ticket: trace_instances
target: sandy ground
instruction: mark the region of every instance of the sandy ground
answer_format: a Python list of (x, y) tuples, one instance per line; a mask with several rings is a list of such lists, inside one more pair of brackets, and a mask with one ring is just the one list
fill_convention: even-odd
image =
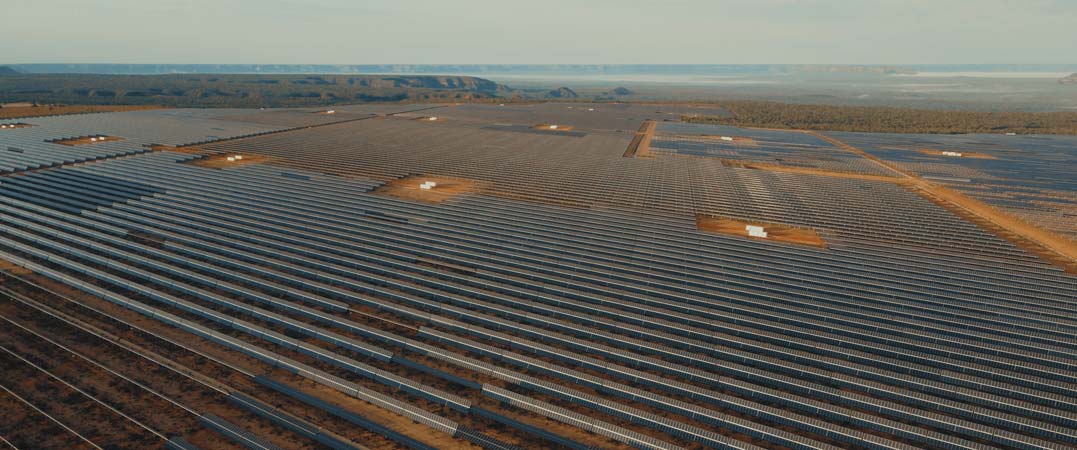
[(341, 406), (346, 410), (357, 413), (368, 419), (383, 425), (395, 431), (439, 449), (454, 450), (475, 450), (479, 447), (461, 439), (454, 439), (442, 432), (427, 426), (419, 424), (411, 419), (358, 399), (344, 395), (338, 391), (323, 385), (305, 381), (301, 387), (292, 383), (288, 384), (306, 393)]
[[(547, 131), (556, 133), (557, 132), (572, 131), (574, 127), (570, 125), (556, 124), (538, 124), (532, 127), (533, 129), (538, 130)], [(555, 129), (551, 129), (550, 126), (555, 125), (558, 127)]]
[[(413, 175), (388, 182), (374, 190), (373, 193), (402, 199), (436, 204), (465, 193), (482, 191), (481, 184), (473, 180), (436, 176), (427, 176)], [(436, 182), (437, 186), (429, 190), (423, 190), (418, 186), (426, 181)]]
[(711, 135), (701, 135), (700, 138), (716, 141), (716, 142), (728, 145), (732, 145), (746, 147), (758, 147), (758, 143), (752, 137), (730, 136), (734, 140), (730, 141), (722, 140), (721, 136)]
[[(71, 139), (50, 141), (53, 143), (70, 146), (75, 146), (86, 145), (104, 142), (121, 141), (123, 138), (111, 136), (88, 136)], [(96, 138), (96, 141), (91, 141), (92, 138)]]
[[(927, 155), (958, 159), (966, 158), (969, 159), (998, 159), (994, 156), (982, 153), (965, 151), (963, 150), (949, 150), (927, 149), (916, 149), (917, 152)], [(943, 151), (951, 151), (961, 153), (960, 157), (944, 155)]]
[[(696, 220), (698, 230), (734, 235), (754, 239), (803, 245), (826, 248), (826, 243), (815, 230), (804, 228), (799, 228), (778, 224), (746, 222), (735, 219), (697, 215)], [(754, 225), (763, 226), (768, 234), (768, 238), (750, 237), (745, 229), (746, 225)]]
[(273, 160), (273, 158), (267, 156), (255, 154), (242, 154), (242, 160), (228, 161), (227, 157), (235, 155), (230, 154), (223, 154), (215, 155), (204, 158), (192, 160), (189, 163), (197, 166), (216, 169), (223, 169), (239, 167), (244, 165), (261, 163), (265, 163)]
[(956, 212), (962, 212), (972, 215), (990, 225), (985, 227), (983, 223), (976, 223), (983, 228), (1025, 250), (1035, 254), (1070, 273), (1077, 273), (1077, 243), (1064, 237), (1030, 224), (977, 200), (938, 184), (929, 182), (913, 174), (905, 172), (878, 158), (839, 140), (814, 132), (806, 132), (873, 161), (901, 176), (910, 180), (909, 186), (926, 198)]
[(27, 275), (33, 272), (28, 269), (22, 267), (3, 259), (0, 259), (0, 271), (5, 271), (10, 273), (14, 275)]

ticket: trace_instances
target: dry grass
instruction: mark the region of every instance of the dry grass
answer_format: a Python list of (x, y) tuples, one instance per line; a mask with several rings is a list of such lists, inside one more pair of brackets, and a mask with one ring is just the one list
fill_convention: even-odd
[[(438, 176), (426, 176), (414, 175), (390, 181), (375, 189), (373, 193), (402, 199), (427, 203), (437, 204), (462, 194), (482, 191), (482, 183), (472, 180), (458, 178)], [(420, 189), (419, 185), (426, 181), (436, 182), (437, 186), (429, 190)]]
[[(84, 136), (76, 138), (50, 141), (49, 142), (63, 145), (72, 146), (88, 145), (97, 143), (119, 141), (123, 140), (123, 138), (111, 136), (106, 136), (97, 135), (93, 136)], [(97, 140), (90, 140), (95, 139)]]
[(266, 163), (275, 159), (269, 156), (254, 154), (248, 154), (244, 153), (241, 160), (229, 161), (227, 158), (233, 154), (220, 154), (198, 159), (192, 160), (187, 163), (202, 167), (217, 169), (225, 169), (238, 167), (250, 164)]
[[(801, 228), (780, 224), (742, 221), (737, 219), (700, 215), (696, 215), (697, 230), (733, 235), (753, 239), (796, 244), (827, 249), (826, 243), (816, 231), (808, 228)], [(768, 234), (767, 238), (749, 236), (745, 228), (748, 225), (763, 226)]]
[(89, 113), (112, 112), (161, 109), (161, 106), (149, 105), (73, 105), (71, 106), (6, 106), (0, 109), (0, 119), (10, 118), (37, 117), (57, 115)]

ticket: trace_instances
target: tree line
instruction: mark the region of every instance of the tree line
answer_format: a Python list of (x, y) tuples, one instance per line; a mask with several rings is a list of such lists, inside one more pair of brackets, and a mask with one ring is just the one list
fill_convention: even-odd
[(681, 118), (686, 122), (767, 128), (896, 133), (924, 133), (943, 134), (976, 133), (1061, 134), (1077, 134), (1077, 112), (995, 112), (944, 110), (933, 110), (881, 107), (793, 104), (757, 101), (732, 101), (719, 103), (731, 113), (727, 117), (687, 115)]

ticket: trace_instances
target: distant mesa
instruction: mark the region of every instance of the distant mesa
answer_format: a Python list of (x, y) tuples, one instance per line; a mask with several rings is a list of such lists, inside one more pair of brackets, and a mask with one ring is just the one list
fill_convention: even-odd
[(571, 89), (567, 87), (560, 87), (560, 88), (547, 92), (546, 97), (549, 98), (577, 98), (579, 97), (577, 93)]
[[(496, 92), (506, 87), (485, 79), (466, 76), (435, 76), (423, 75), (421, 76), (388, 76), (380, 77), (376, 76), (356, 77), (350, 77), (349, 84), (357, 84), (362, 87), (381, 88), (412, 88), (445, 89), (486, 92)], [(322, 80), (324, 77), (308, 77), (308, 79)]]
[(636, 93), (635, 92), (627, 88), (623, 87), (617, 87), (611, 91), (612, 94), (616, 96), (626, 96), (633, 95)]
[(22, 73), (10, 67), (6, 66), (0, 66), (0, 75), (6, 75), (19, 74)]
[(907, 68), (902, 67), (884, 66), (842, 65), (804, 65), (798, 67), (800, 71), (805, 72), (847, 73), (858, 74), (891, 75), (916, 75), (917, 71)]
[(1074, 73), (1066, 77), (1059, 79), (1058, 82), (1060, 84), (1077, 84), (1077, 73)]

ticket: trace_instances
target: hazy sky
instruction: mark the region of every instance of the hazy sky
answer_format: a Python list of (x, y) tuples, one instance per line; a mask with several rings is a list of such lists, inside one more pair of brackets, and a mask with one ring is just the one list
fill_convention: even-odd
[(303, 64), (443, 63), (891, 63), (1077, 63), (1077, 0), (555, 0), (533, 1), (495, 0), (175, 0), (3, 0), (0, 4), (0, 63), (62, 62), (99, 63), (280, 63)]

